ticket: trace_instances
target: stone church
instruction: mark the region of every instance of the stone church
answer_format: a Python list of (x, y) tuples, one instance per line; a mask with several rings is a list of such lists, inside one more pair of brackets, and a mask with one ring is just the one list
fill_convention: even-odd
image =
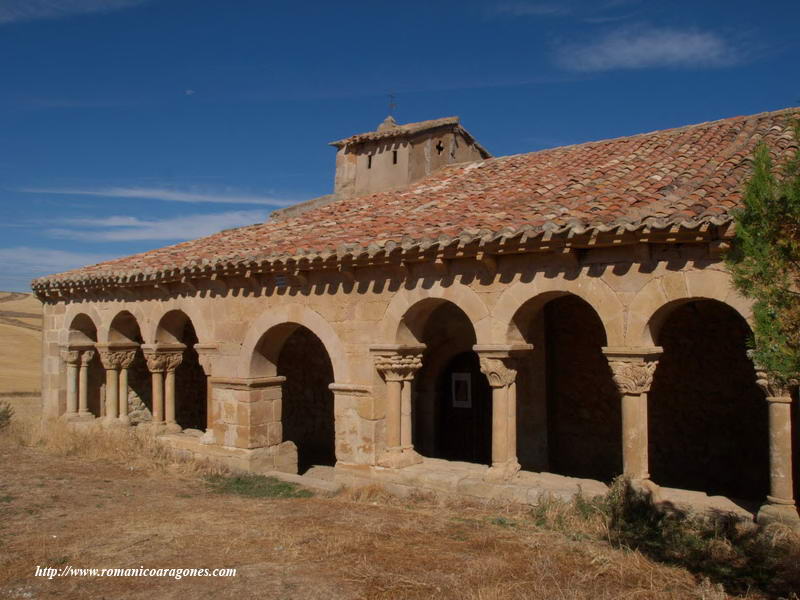
[(644, 483), (657, 493), (723, 499), (760, 517), (797, 521), (798, 434), (796, 390), (777, 388), (747, 358), (752, 304), (734, 291), (722, 257), (734, 234), (731, 213), (740, 201), (756, 143), (764, 141), (779, 162), (796, 150), (790, 123), (800, 112), (790, 109), (620, 138), (495, 158), (454, 117), (407, 124), (388, 118), (374, 130), (337, 141), (334, 193), (266, 215), (265, 222), (33, 281), (32, 288), (44, 303), (43, 412), (76, 424), (147, 428), (175, 450), (250, 471), (316, 474), (346, 482), (377, 482), (397, 490), (418, 488), (533, 503), (542, 490), (598, 492), (619, 473)]

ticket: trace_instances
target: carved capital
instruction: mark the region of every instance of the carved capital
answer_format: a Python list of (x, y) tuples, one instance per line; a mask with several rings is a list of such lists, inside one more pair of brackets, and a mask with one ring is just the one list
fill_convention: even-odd
[(657, 366), (658, 360), (663, 352), (662, 347), (604, 347), (602, 350), (608, 360), (614, 381), (621, 393), (627, 395), (639, 395), (648, 392), (652, 384), (653, 376)]
[(79, 364), (80, 358), (80, 351), (76, 350), (62, 349), (60, 352), (61, 358), (66, 364), (75, 366)]
[(480, 356), (480, 370), (487, 378), (491, 387), (495, 388), (507, 386), (514, 383), (517, 374), (516, 359), (512, 357)]
[(145, 352), (145, 358), (150, 372), (166, 372), (173, 371), (181, 364), (183, 357), (183, 351), (158, 351), (150, 350)]
[(384, 377), (388, 381), (399, 381), (413, 378), (414, 374), (422, 365), (422, 354), (400, 353), (392, 355), (375, 356), (374, 359), (376, 368)]
[(81, 366), (88, 366), (94, 357), (95, 355), (95, 350), (85, 350), (81, 352), (80, 362), (81, 360)]
[(654, 373), (657, 365), (657, 361), (650, 361), (632, 362), (620, 360), (610, 360), (609, 362), (612, 372), (613, 379), (618, 388), (621, 393), (634, 395), (648, 392), (651, 386)]
[(116, 370), (129, 367), (135, 356), (135, 351), (129, 350), (116, 350), (105, 348), (107, 349), (100, 349), (99, 354), (102, 364), (106, 370)]
[(773, 377), (762, 367), (756, 364), (756, 383), (764, 393), (767, 399), (776, 398), (786, 398), (790, 403), (791, 399), (791, 389), (798, 384), (794, 380), (787, 383), (780, 382)]
[(373, 355), (373, 359), (376, 367), (386, 381), (400, 381), (412, 379), (417, 370), (421, 368), (424, 345), (397, 345), (393, 346), (375, 346), (370, 349)]

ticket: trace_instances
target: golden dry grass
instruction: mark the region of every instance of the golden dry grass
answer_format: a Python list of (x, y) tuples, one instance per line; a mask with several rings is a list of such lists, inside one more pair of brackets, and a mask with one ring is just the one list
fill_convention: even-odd
[[(258, 499), (216, 494), (203, 479), (210, 474), (226, 474), (208, 464), (175, 460), (148, 436), (132, 430), (71, 431), (59, 423), (46, 427), (16, 422), (0, 436), (0, 464), (4, 465), (0, 491), (0, 597), (71, 598), (346, 598), (393, 599), (464, 598), (473, 600), (607, 598), (726, 598), (723, 588), (683, 568), (656, 561), (642, 553), (609, 543), (608, 519), (595, 508), (548, 500), (536, 511), (510, 504), (490, 504), (425, 494), (409, 498), (394, 497), (375, 487), (349, 490), (333, 498)], [(35, 565), (66, 565), (85, 567), (237, 567), (236, 578), (142, 578), (46, 579), (33, 577)], [(742, 597), (763, 598), (768, 595), (754, 589)]]
[(42, 306), (38, 299), (30, 294), (0, 292), (0, 399), (7, 399), (13, 406), (19, 416), (36, 416), (40, 411), (40, 402), (36, 393), (40, 388)]

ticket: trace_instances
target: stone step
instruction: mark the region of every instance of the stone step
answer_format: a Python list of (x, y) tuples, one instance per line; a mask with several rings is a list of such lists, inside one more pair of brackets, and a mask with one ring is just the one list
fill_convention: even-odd
[(339, 492), (343, 488), (342, 484), (337, 482), (310, 476), (293, 474), (276, 471), (267, 471), (262, 474), (269, 477), (273, 477), (282, 481), (293, 483), (308, 489), (318, 494), (325, 495), (333, 495)]

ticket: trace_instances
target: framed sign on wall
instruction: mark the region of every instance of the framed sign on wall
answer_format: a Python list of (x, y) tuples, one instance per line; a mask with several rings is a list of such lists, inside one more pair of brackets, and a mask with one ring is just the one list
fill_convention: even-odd
[(472, 401), (471, 378), (470, 373), (452, 373), (451, 380), (452, 407), (456, 408), (472, 408)]

